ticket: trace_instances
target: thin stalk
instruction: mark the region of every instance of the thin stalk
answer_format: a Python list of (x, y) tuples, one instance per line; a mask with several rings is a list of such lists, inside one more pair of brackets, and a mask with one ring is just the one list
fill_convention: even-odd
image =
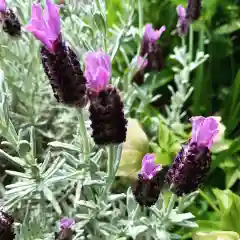
[(113, 146), (112, 144), (108, 146), (108, 157), (107, 170), (108, 180), (111, 179), (114, 172), (115, 153), (114, 144)]
[[(198, 69), (197, 71), (197, 75), (195, 79), (194, 86), (193, 104), (193, 112), (195, 115), (200, 113), (199, 110), (199, 98), (200, 100), (202, 90), (204, 86), (203, 82), (204, 70), (204, 64), (201, 64)], [(200, 33), (199, 40), (199, 44), (198, 48), (200, 51), (204, 51), (204, 29), (202, 26)]]
[(79, 119), (80, 135), (81, 135), (83, 147), (83, 152), (84, 160), (86, 161), (88, 160), (88, 156), (90, 152), (90, 149), (88, 136), (86, 127), (84, 117), (83, 110), (81, 109), (80, 108), (78, 117)]
[[(107, 171), (107, 182), (105, 187), (100, 197), (100, 200), (103, 200), (106, 196), (106, 195), (111, 187), (115, 177), (115, 163), (119, 161), (118, 158), (119, 158), (118, 154), (115, 154), (115, 146), (112, 144), (108, 146), (108, 154)], [(121, 155), (120, 156), (121, 158)]]
[(142, 31), (143, 23), (143, 11), (142, 4), (142, 0), (138, 0), (138, 10), (139, 24), (139, 31)]
[(192, 62), (193, 54), (194, 39), (194, 34), (192, 24), (190, 25), (189, 40), (189, 60), (190, 64)]

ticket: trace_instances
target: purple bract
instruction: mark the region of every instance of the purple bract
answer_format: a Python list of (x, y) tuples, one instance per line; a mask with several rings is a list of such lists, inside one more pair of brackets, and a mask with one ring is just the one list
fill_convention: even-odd
[(192, 135), (191, 142), (195, 142), (199, 145), (202, 145), (207, 147), (210, 149), (213, 143), (215, 138), (219, 131), (219, 122), (213, 117), (207, 117), (207, 118), (200, 116), (195, 116), (197, 117), (192, 117), (190, 120), (192, 124)]
[(163, 25), (159, 30), (155, 30), (152, 26), (152, 24), (146, 24), (145, 28), (144, 37), (144, 41), (154, 43), (159, 39), (162, 34), (166, 29), (165, 25), (164, 27)]
[(42, 10), (41, 6), (38, 2), (38, 4), (34, 3), (32, 6), (32, 16), (30, 21), (27, 26), (24, 27), (30, 32), (39, 40), (47, 47), (49, 51), (54, 52), (54, 43), (58, 38), (60, 35), (60, 26), (59, 5), (54, 4), (51, 0), (46, 0), (46, 6), (43, 13)]
[(104, 89), (105, 87), (109, 82), (112, 73), (111, 62), (110, 56), (103, 52), (99, 51), (100, 52), (88, 52), (85, 57), (85, 70), (84, 75), (87, 80), (88, 85), (91, 90), (98, 92)]
[(141, 175), (146, 179), (151, 179), (155, 176), (157, 172), (161, 170), (161, 165), (159, 164), (154, 164), (155, 158), (154, 154), (146, 154), (143, 159), (142, 162)]
[(6, 0), (0, 0), (0, 12), (5, 12), (6, 8)]
[(61, 229), (64, 229), (74, 227), (72, 226), (76, 223), (75, 222), (74, 220), (70, 218), (65, 217), (60, 220), (60, 225)]

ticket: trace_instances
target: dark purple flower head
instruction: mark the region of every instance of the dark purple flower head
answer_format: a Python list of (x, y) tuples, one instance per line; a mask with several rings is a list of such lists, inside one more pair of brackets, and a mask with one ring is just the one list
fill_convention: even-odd
[(60, 227), (61, 229), (72, 228), (75, 224), (75, 223), (74, 219), (69, 218), (65, 217), (63, 217), (60, 221)]
[(157, 172), (161, 170), (161, 165), (159, 164), (154, 164), (155, 158), (154, 154), (146, 154), (143, 159), (142, 162), (141, 175), (142, 175), (144, 179), (149, 179), (149, 180), (153, 178), (157, 173)]
[(0, 214), (0, 239), (3, 240), (14, 240), (15, 238), (15, 236), (13, 226), (14, 220), (10, 215), (5, 212), (4, 213), (1, 209)]
[(46, 0), (46, 6), (43, 13), (42, 10), (41, 6), (38, 2), (38, 4), (34, 3), (32, 6), (32, 16), (30, 21), (26, 27), (25, 28), (34, 35), (37, 39), (41, 41), (44, 46), (46, 46), (49, 51), (54, 52), (55, 49), (54, 44), (56, 40), (60, 37), (60, 22), (59, 9), (60, 9), (59, 5), (54, 4), (51, 0)]
[(186, 10), (187, 14), (187, 18), (190, 22), (194, 22), (192, 21), (199, 19), (201, 12), (201, 10), (202, 0), (188, 0), (187, 11)]
[(186, 10), (182, 5), (178, 5), (177, 10), (178, 17), (178, 21), (177, 28), (179, 36), (183, 36), (184, 35), (188, 32), (189, 24), (189, 20), (187, 19), (187, 15)]
[(192, 117), (190, 120), (192, 124), (192, 134), (191, 143), (195, 142), (199, 146), (205, 146), (209, 148), (210, 149), (213, 143), (215, 138), (219, 131), (219, 122), (213, 117), (207, 117), (207, 118), (200, 116), (195, 116), (197, 117)]
[(197, 117), (193, 117), (190, 119), (192, 123), (192, 136), (190, 140), (182, 146), (182, 148), (177, 155), (172, 165), (169, 169), (166, 177), (166, 181), (173, 186), (173, 190), (176, 194), (180, 196), (191, 192), (196, 190), (202, 183), (204, 178), (208, 172), (211, 166), (211, 154), (210, 149), (219, 130), (219, 122), (213, 117), (203, 117), (199, 116)]
[(88, 87), (93, 91), (98, 92), (104, 89), (109, 82), (112, 73), (111, 64), (111, 60), (109, 55), (103, 52), (98, 51), (100, 52), (90, 52), (86, 54), (85, 61), (85, 70), (84, 75), (87, 80)]
[(4, 0), (0, 0), (0, 22), (2, 26), (4, 32), (5, 32), (10, 35), (9, 36), (13, 37), (17, 37), (21, 36), (21, 25), (19, 20), (15, 13), (14, 13), (12, 9), (8, 8), (6, 5), (6, 1)]
[(0, 12), (5, 12), (6, 10), (6, 0), (0, 0)]

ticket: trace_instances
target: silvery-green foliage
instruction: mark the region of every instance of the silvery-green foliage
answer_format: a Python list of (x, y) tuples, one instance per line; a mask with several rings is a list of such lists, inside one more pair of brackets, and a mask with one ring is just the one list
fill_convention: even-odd
[[(204, 52), (197, 51), (195, 59), (192, 60), (192, 52), (189, 52), (185, 45), (174, 48), (174, 53), (170, 57), (175, 60), (179, 63), (180, 67), (174, 67), (173, 70), (175, 72), (174, 81), (176, 85), (176, 92), (171, 85), (169, 89), (172, 95), (171, 102), (170, 106), (166, 106), (168, 124), (171, 125), (174, 130), (179, 131), (183, 131), (183, 125), (181, 121), (186, 114), (186, 112), (182, 109), (184, 104), (194, 90), (192, 86), (191, 87), (190, 76), (191, 72), (195, 70), (196, 68), (207, 60), (209, 56), (208, 54), (204, 54)], [(193, 44), (192, 40), (189, 45)], [(192, 31), (192, 28), (189, 29)]]
[[(87, 110), (78, 111), (56, 103), (45, 75), (42, 68), (39, 56), (39, 42), (23, 30), (23, 37), (17, 41), (12, 40), (1, 31), (0, 50), (0, 124), (1, 146), (0, 153), (1, 161), (6, 165), (5, 176), (12, 176), (12, 182), (5, 185), (0, 184), (0, 195), (4, 210), (9, 211), (15, 216), (16, 239), (32, 240), (41, 239), (54, 239), (54, 231), (58, 231), (57, 221), (64, 215), (76, 219), (75, 234), (74, 239), (110, 239), (127, 240), (130, 236), (134, 239), (164, 239), (181, 238), (169, 232), (174, 225), (180, 226), (195, 227), (193, 214), (183, 212), (194, 199), (196, 192), (179, 200), (179, 205), (175, 206), (177, 196), (173, 195), (169, 204), (164, 199), (162, 193), (157, 204), (148, 209), (140, 208), (134, 199), (130, 187), (126, 193), (115, 194), (110, 192), (121, 158), (122, 145), (103, 148), (96, 147), (90, 137), (90, 129)], [(105, 2), (101, 0), (91, 1), (80, 1), (68, 0), (63, 8), (62, 28), (64, 37), (77, 53), (83, 64), (84, 52), (101, 49), (107, 51), (121, 75), (113, 74), (112, 84), (123, 90), (126, 115), (133, 111), (137, 114), (143, 111), (159, 96), (153, 96), (153, 91), (158, 84), (159, 80), (157, 76), (145, 76), (147, 82), (149, 77), (152, 82), (151, 87), (131, 85), (131, 80), (137, 66), (132, 60), (138, 54), (129, 47), (128, 42), (140, 43), (143, 31), (141, 5), (141, 0), (137, 1), (140, 19), (139, 27), (134, 27), (133, 23), (135, 16), (133, 7), (134, 1), (130, 0), (123, 1), (123, 13), (118, 12), (119, 22), (109, 29), (106, 24), (107, 14)], [(172, 98), (172, 104), (169, 108), (167, 119), (171, 122), (174, 118), (180, 122), (182, 115), (181, 109), (184, 102), (192, 90), (187, 75), (207, 58), (199, 52), (194, 62), (188, 63), (186, 48), (176, 48), (173, 57), (182, 64), (183, 69), (177, 69), (175, 79), (178, 91)], [(8, 2), (17, 12), (23, 24), (27, 23), (30, 17), (32, 0), (28, 2), (19, 0)], [(158, 118), (153, 120), (153, 127), (157, 125)]]

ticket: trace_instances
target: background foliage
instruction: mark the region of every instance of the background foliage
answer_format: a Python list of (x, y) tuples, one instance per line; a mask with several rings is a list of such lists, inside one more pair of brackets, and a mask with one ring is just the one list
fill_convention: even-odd
[[(193, 232), (198, 232), (193, 235), (193, 239), (216, 239), (216, 236), (222, 236), (220, 231), (233, 231), (227, 236), (236, 239), (235, 233), (240, 234), (240, 226), (238, 219), (240, 212), (240, 158), (239, 154), (240, 138), (240, 70), (239, 66), (240, 20), (240, 3), (235, 0), (204, 0), (201, 18), (193, 24), (194, 34), (194, 56), (199, 49), (207, 54), (206, 61), (190, 74), (189, 83), (193, 90), (181, 107), (181, 113), (186, 112), (178, 123), (173, 122), (166, 106), (172, 106), (172, 92), (179, 88), (174, 80), (175, 68), (180, 65), (176, 60), (175, 46), (181, 46), (181, 40), (175, 33), (177, 19), (175, 7), (179, 4), (187, 5), (185, 0), (141, 0), (142, 15), (137, 1), (108, 0), (106, 5), (107, 17), (101, 10), (102, 5), (83, 5), (77, 1), (66, 1), (61, 13), (64, 36), (78, 54), (82, 62), (84, 53), (88, 50), (103, 48), (105, 40), (113, 61), (113, 83), (123, 91), (126, 114), (129, 119), (129, 128), (127, 140), (123, 147), (123, 153), (112, 192), (121, 193), (127, 189), (140, 168), (141, 160), (145, 153), (154, 151), (157, 156), (157, 161), (167, 167), (171, 162), (181, 144), (189, 138), (190, 129), (188, 118), (194, 115), (212, 115), (221, 116), (221, 135), (213, 150), (213, 162), (211, 171), (196, 200), (187, 208), (196, 218), (199, 227), (191, 228), (174, 227), (172, 232), (182, 235), (182, 239), (191, 238)], [(81, 208), (86, 207), (78, 216), (84, 226), (93, 220), (94, 212), (99, 207), (93, 204), (86, 206), (74, 192), (74, 189), (96, 184), (100, 184), (101, 172), (105, 165), (103, 160), (99, 169), (98, 160), (106, 157), (106, 153), (92, 145), (96, 155), (93, 156), (91, 169), (96, 168), (96, 176), (92, 173), (91, 177), (86, 176), (84, 163), (79, 163), (76, 159), (81, 157), (81, 140), (77, 126), (79, 121), (77, 112), (55, 102), (41, 65), (39, 55), (39, 43), (25, 32), (20, 40), (10, 39), (1, 31), (0, 44), (0, 77), (1, 87), (0, 134), (1, 142), (0, 159), (0, 197), (5, 200), (5, 207), (12, 210), (17, 219), (27, 219), (28, 212), (33, 212), (37, 219), (40, 210), (34, 208), (34, 204), (41, 198), (40, 193), (44, 193), (46, 201), (51, 202), (53, 209), (48, 218), (58, 219), (60, 215), (67, 213), (74, 215)], [(137, 53), (140, 44), (143, 24), (151, 22), (157, 28), (166, 25), (167, 29), (160, 41), (165, 59), (165, 68), (159, 73), (147, 76), (144, 85), (140, 87), (130, 84), (132, 75), (131, 61)], [(8, 2), (17, 12), (23, 24), (27, 24), (30, 14), (31, 2), (17, 0)], [(32, 229), (32, 233), (39, 237), (39, 229), (34, 229), (36, 219), (32, 218), (28, 224)], [(219, 231), (207, 237), (198, 233), (202, 231)], [(69, 200), (74, 203), (75, 209), (69, 207)], [(98, 228), (105, 229), (106, 225), (102, 224)], [(59, 182), (57, 190), (53, 187)], [(168, 192), (163, 196), (168, 199)], [(106, 24), (102, 23), (106, 16)], [(92, 222), (87, 226), (95, 226)], [(62, 170), (62, 165), (68, 165)], [(22, 182), (16, 182), (20, 177)], [(22, 173), (23, 167), (27, 172)], [(89, 121), (85, 122), (89, 128)], [(125, 222), (119, 227), (123, 228)], [(108, 210), (106, 205), (105, 215)], [(44, 185), (40, 179), (44, 179)]]

